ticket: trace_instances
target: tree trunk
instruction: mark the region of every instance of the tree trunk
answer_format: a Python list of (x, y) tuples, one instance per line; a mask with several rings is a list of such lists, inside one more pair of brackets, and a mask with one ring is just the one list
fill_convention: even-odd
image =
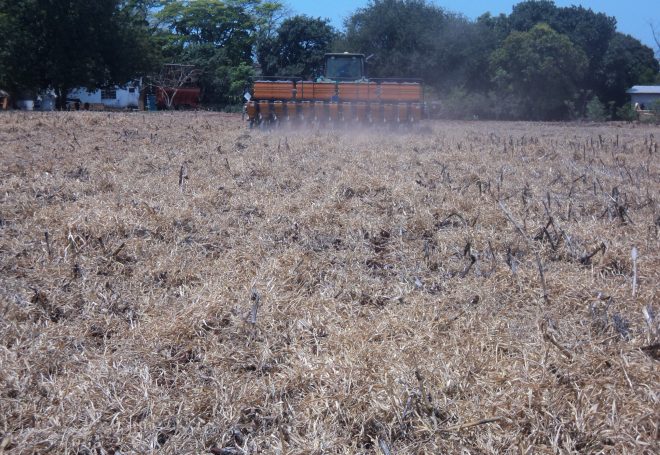
[(56, 109), (59, 110), (65, 110), (66, 108), (66, 100), (68, 92), (68, 88), (60, 86), (55, 89), (55, 92), (57, 96), (56, 105)]

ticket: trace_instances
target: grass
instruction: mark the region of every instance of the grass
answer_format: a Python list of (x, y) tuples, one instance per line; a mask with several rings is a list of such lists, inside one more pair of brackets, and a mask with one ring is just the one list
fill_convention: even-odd
[(213, 453), (217, 454), (268, 453), (410, 453), (658, 453), (658, 280), (660, 271), (658, 126), (467, 122), (436, 122), (412, 131), (249, 131), (236, 115), (200, 113), (129, 114), (127, 113), (4, 113), (0, 120), (0, 453)]

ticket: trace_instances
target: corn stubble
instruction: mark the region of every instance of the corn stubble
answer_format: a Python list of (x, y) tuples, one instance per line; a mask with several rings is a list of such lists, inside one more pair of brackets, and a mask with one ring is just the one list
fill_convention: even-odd
[(212, 453), (216, 454), (273, 453), (384, 453), (658, 453), (658, 275), (660, 271), (657, 126), (506, 123), (433, 123), (411, 132), (366, 131), (248, 131), (237, 117), (210, 114), (8, 113), (0, 117), (0, 453)]

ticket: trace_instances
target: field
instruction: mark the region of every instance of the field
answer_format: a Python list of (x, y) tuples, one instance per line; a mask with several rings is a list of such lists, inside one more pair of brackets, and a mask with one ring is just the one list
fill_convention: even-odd
[(411, 131), (249, 131), (238, 116), (207, 114), (75, 113), (4, 113), (0, 119), (0, 454), (59, 453), (92, 454), (166, 453), (261, 454), (423, 454), (658, 453), (660, 414), (659, 322), (660, 130), (657, 126), (470, 122), (433, 122)]

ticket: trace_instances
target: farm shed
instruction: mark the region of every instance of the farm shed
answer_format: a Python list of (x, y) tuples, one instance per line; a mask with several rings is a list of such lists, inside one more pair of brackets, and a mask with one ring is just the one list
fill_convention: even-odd
[(7, 110), (9, 107), (9, 93), (5, 91), (0, 89), (0, 110)]
[(130, 108), (138, 108), (139, 104), (140, 92), (139, 84), (135, 83), (120, 87), (121, 86), (106, 87), (90, 91), (85, 88), (78, 88), (70, 91), (67, 98), (79, 100), (82, 105), (102, 104), (104, 107), (121, 109)]
[(634, 105), (638, 104), (646, 109), (650, 109), (653, 104), (657, 102), (660, 103), (660, 86), (643, 86), (639, 85), (633, 87), (627, 91), (631, 98), (631, 103)]

